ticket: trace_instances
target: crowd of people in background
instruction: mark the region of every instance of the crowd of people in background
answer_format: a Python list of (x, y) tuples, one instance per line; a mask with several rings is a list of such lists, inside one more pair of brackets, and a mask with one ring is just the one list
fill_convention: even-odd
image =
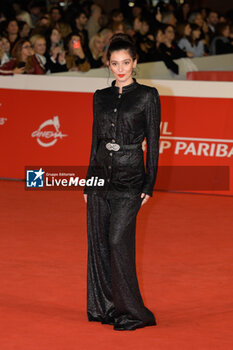
[(73, 71), (85, 72), (93, 68), (107, 67), (107, 59), (106, 54), (110, 39), (114, 33), (127, 33), (132, 38), (136, 45), (138, 63), (163, 61), (167, 67), (177, 74), (179, 70), (174, 60), (180, 58), (187, 58), (233, 53), (233, 11), (229, 9), (228, 13), (219, 13), (213, 9), (205, 8), (193, 9), (189, 1), (185, 1), (179, 6), (174, 0), (167, 4), (160, 0), (155, 7), (149, 6), (140, 1), (135, 1), (133, 6), (114, 9), (110, 13), (106, 13), (104, 9), (94, 1), (84, 1), (70, 0), (63, 3), (56, 0), (40, 0), (24, 1), (14, 0), (7, 5), (0, 5), (0, 75), (23, 74), (44, 74)]

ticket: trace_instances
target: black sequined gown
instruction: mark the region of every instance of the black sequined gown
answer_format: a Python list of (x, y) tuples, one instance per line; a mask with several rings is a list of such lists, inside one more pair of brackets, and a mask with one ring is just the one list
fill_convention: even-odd
[[(88, 246), (87, 285), (87, 315), (89, 321), (97, 321), (114, 325), (114, 330), (133, 330), (147, 326), (156, 325), (156, 320), (152, 312), (144, 305), (138, 284), (135, 261), (135, 248), (136, 218), (142, 202), (141, 193), (146, 193), (152, 197), (157, 173), (159, 150), (160, 122), (160, 99), (156, 89), (139, 83), (133, 77), (133, 83), (123, 87), (121, 95), (113, 80), (112, 86), (95, 92), (93, 100), (93, 112), (94, 116), (92, 134), (92, 143), (89, 168), (87, 174), (87, 180), (93, 176), (105, 179), (103, 187), (86, 186), (84, 191), (87, 195), (87, 224)], [(147, 142), (146, 172), (144, 166), (143, 152), (141, 144), (145, 137)], [(107, 142), (116, 143), (122, 146), (117, 152), (106, 149)]]

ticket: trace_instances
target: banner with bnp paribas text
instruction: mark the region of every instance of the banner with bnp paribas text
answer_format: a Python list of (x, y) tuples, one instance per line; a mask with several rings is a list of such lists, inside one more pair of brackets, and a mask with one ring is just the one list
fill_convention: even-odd
[[(59, 89), (55, 77), (51, 77), (49, 88), (40, 78), (40, 85), (37, 84), (37, 77), (17, 77), (17, 83), (21, 79), (30, 79), (31, 83), (26, 86), (22, 82), (22, 88), (8, 88), (4, 87), (0, 89), (0, 178), (26, 179), (25, 167), (31, 171), (30, 176), (41, 169), (46, 176), (46, 165), (50, 169), (55, 166), (57, 173), (65, 167), (68, 173), (75, 173), (75, 176), (84, 178), (89, 161), (91, 144), (93, 115), (92, 114), (92, 104), (93, 94), (96, 88), (104, 88), (103, 81), (98, 82), (99, 78), (88, 78), (86, 83), (79, 84), (79, 79), (74, 77), (59, 77)], [(147, 81), (141, 81), (157, 88), (161, 97), (161, 111), (159, 163), (155, 190), (163, 190), (233, 195), (233, 96), (229, 95), (229, 90), (233, 91), (233, 83), (220, 83), (192, 82)], [(70, 79), (76, 79), (75, 91), (70, 91)], [(146, 166), (146, 153), (147, 149), (145, 143), (144, 152)], [(82, 174), (73, 171), (82, 168)], [(12, 81), (15, 77), (3, 77)]]

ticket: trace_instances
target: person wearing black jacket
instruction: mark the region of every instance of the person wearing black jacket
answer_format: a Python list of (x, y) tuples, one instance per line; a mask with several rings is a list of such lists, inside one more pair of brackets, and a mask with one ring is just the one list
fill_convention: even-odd
[(211, 43), (210, 50), (211, 55), (217, 55), (222, 54), (233, 53), (233, 42), (230, 38), (230, 27), (228, 23), (219, 23), (217, 26), (217, 36), (213, 39)]
[[(131, 38), (127, 35), (117, 33), (111, 39), (107, 54), (109, 66), (116, 78), (110, 87), (96, 90), (93, 97), (93, 119), (91, 152), (84, 193), (84, 198), (87, 204), (88, 263), (87, 276), (87, 315), (89, 321), (95, 321), (113, 325), (114, 330), (133, 330), (147, 326), (152, 326), (157, 324), (153, 313), (144, 305), (137, 280), (135, 261), (135, 241), (136, 219), (139, 210), (153, 195), (153, 190), (157, 175), (159, 151), (160, 123), (160, 98), (156, 88), (140, 84), (132, 76), (132, 72), (136, 65), (136, 50)], [(146, 136), (147, 148), (146, 173), (145, 171), (142, 144)], [(102, 186), (87, 183), (97, 179)]]
[(173, 59), (176, 59), (184, 57), (193, 57), (193, 56), (179, 48), (174, 39), (175, 39), (175, 31), (173, 26), (168, 24), (163, 27), (163, 31), (165, 36), (165, 42), (160, 45), (160, 51), (170, 56), (172, 60)]
[(171, 56), (164, 51), (160, 49), (160, 45), (164, 42), (164, 35), (161, 28), (157, 28), (155, 32), (154, 37), (152, 34), (148, 34), (140, 44), (137, 50), (138, 56), (139, 56), (138, 61), (140, 63), (150, 62), (163, 61), (167, 68), (169, 69), (176, 74), (180, 73), (179, 72), (179, 66), (172, 60)]

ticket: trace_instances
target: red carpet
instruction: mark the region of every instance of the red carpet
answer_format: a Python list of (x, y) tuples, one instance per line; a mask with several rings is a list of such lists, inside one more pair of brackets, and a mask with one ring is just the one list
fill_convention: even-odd
[(232, 332), (233, 324), (232, 236), (233, 232), (232, 216), (233, 198), (228, 197), (158, 192), (139, 210), (138, 219), (136, 248), (138, 278), (141, 291), (145, 303), (154, 313), (159, 325), (131, 331), (114, 331), (112, 326), (88, 321), (86, 314), (86, 267), (87, 261), (86, 206), (81, 192), (75, 191), (38, 191), (25, 191), (23, 182), (1, 181), (0, 182), (0, 245), (1, 249), (0, 274), (0, 350), (83, 350), (87, 349), (168, 350), (233, 350)]

